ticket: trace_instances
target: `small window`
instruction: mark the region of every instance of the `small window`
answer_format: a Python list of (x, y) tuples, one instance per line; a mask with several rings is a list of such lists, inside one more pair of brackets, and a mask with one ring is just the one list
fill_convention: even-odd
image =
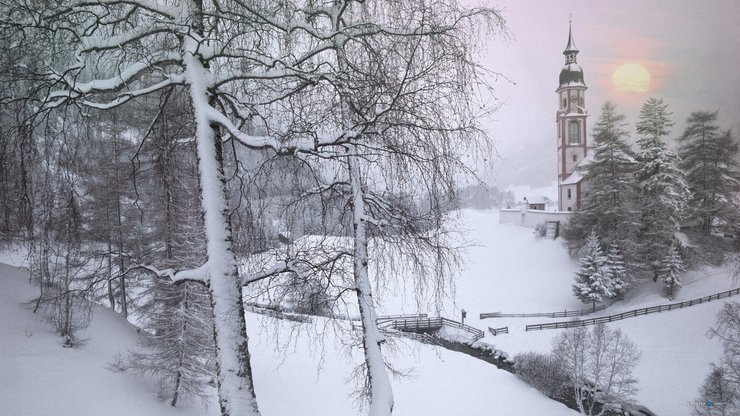
[(577, 162), (577, 155), (575, 154), (573, 154), (572, 157), (573, 162)]
[(569, 124), (569, 143), (572, 144), (579, 144), (580, 142), (580, 134), (579, 123), (576, 121), (570, 121)]
[(568, 207), (567, 210), (567, 211), (571, 212), (569, 211), (572, 211), (572, 208), (570, 207)]
[(563, 98), (562, 103), (562, 107), (563, 109), (567, 107), (567, 102), (566, 98)]
[(571, 199), (572, 197), (572, 191), (571, 189), (567, 189), (567, 199)]

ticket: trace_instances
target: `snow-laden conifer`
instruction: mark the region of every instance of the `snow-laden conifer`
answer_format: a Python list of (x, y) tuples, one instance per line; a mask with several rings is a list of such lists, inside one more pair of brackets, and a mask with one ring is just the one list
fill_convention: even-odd
[(630, 284), (630, 279), (627, 271), (624, 265), (624, 261), (618, 246), (615, 244), (611, 244), (607, 252), (606, 259), (606, 266), (609, 270), (611, 276), (614, 295), (616, 297), (621, 298), (629, 288)]
[(626, 141), (628, 134), (625, 128), (624, 115), (617, 113), (616, 107), (607, 101), (602, 107), (602, 113), (594, 129), (594, 152), (592, 161), (585, 165), (585, 189), (581, 207), (574, 214), (565, 230), (565, 236), (572, 251), (576, 251), (585, 245), (588, 234), (593, 231), (608, 243), (617, 243), (621, 249), (628, 269), (630, 269), (636, 249), (635, 244), (638, 225), (639, 212), (636, 205), (636, 194), (634, 178), (634, 169), (635, 161), (629, 145)]
[(611, 273), (607, 264), (607, 258), (602, 251), (599, 240), (595, 233), (591, 233), (586, 240), (585, 252), (585, 256), (580, 259), (579, 263), (580, 267), (575, 276), (576, 283), (573, 286), (573, 291), (575, 296), (584, 303), (591, 303), (595, 309), (596, 304), (606, 298), (615, 297), (614, 286)]
[(691, 194), (690, 207), (690, 216), (698, 222), (702, 233), (706, 235), (710, 234), (714, 225), (736, 227), (739, 209), (736, 197), (736, 191), (740, 185), (740, 174), (736, 157), (738, 150), (738, 142), (729, 131), (721, 132), (716, 122), (718, 112), (693, 112), (687, 120), (687, 127), (680, 139), (681, 143), (679, 154), (682, 160), (681, 167), (685, 172)]
[(682, 258), (674, 245), (670, 245), (669, 253), (662, 260), (658, 276), (664, 282), (666, 293), (669, 299), (673, 298), (677, 289), (681, 287), (681, 274), (685, 269)]
[(663, 138), (669, 134), (668, 128), (674, 124), (670, 118), (672, 113), (668, 111), (668, 105), (663, 103), (662, 99), (650, 98), (642, 107), (639, 120), (636, 126), (637, 133), (642, 137), (638, 140), (640, 150), (637, 156), (637, 168), (635, 174), (638, 183), (639, 205), (641, 209), (638, 252), (636, 259), (641, 269), (656, 279), (662, 258), (667, 255), (673, 237), (686, 213), (689, 193), (684, 174), (679, 167), (680, 160), (676, 154), (667, 149)]

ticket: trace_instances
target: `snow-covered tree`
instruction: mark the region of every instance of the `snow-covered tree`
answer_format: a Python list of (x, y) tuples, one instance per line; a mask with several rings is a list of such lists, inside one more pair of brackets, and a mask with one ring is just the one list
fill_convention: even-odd
[(710, 234), (714, 226), (719, 225), (727, 227), (736, 226), (740, 209), (737, 204), (737, 190), (740, 185), (740, 174), (736, 157), (739, 148), (737, 140), (731, 135), (730, 131), (721, 132), (716, 123), (718, 112), (693, 112), (687, 120), (687, 127), (680, 138), (681, 146), (679, 152), (682, 161), (680, 167), (684, 170), (691, 194), (690, 207), (690, 216), (699, 223), (701, 232), (706, 235)]
[[(386, 339), (377, 326), (376, 305), (370, 271), (372, 266), (379, 277), (377, 285), (385, 285), (385, 279), (406, 273), (423, 277), (418, 283), (418, 292), (428, 294), (438, 302), (447, 290), (456, 259), (452, 244), (447, 238), (450, 231), (444, 219), (458, 175), (470, 174), (462, 161), (488, 146), (488, 139), (477, 123), (488, 106), (474, 107), (469, 92), (472, 86), (486, 87), (471, 55), (472, 45), (466, 40), (480, 23), (500, 24), (500, 19), (494, 11), (486, 9), (466, 10), (455, 1), (436, 2), (416, 1), (369, 3), (339, 0), (327, 9), (326, 19), (318, 18), (309, 21), (317, 42), (331, 37), (329, 63), (324, 88), (306, 94), (313, 100), (320, 98), (323, 106), (309, 113), (294, 115), (296, 122), (322, 129), (351, 132), (335, 146), (323, 146), (315, 159), (306, 159), (332, 173), (321, 178), (313, 192), (322, 194), (337, 193), (346, 201), (342, 234), (350, 236), (347, 252), (351, 253), (352, 284), (349, 288), (355, 295), (363, 331), (361, 341), (365, 359), (362, 370), (366, 382), (361, 391), (368, 401), (369, 415), (390, 415), (394, 401), (382, 352)], [(369, 33), (359, 35), (354, 28), (369, 28)], [(420, 210), (413, 200), (427, 198)]]
[(615, 244), (611, 244), (607, 251), (606, 260), (605, 264), (610, 273), (613, 287), (614, 296), (620, 298), (624, 295), (629, 288), (631, 279), (629, 277), (627, 271), (624, 266), (624, 261), (618, 246)]
[(730, 416), (737, 415), (740, 411), (740, 390), (727, 377), (725, 368), (714, 366), (700, 387), (696, 398), (692, 403), (692, 416)]
[(608, 259), (603, 254), (599, 240), (595, 233), (592, 232), (586, 240), (586, 244), (584, 248), (585, 254), (579, 261), (579, 269), (575, 275), (575, 283), (573, 286), (573, 292), (576, 297), (584, 303), (591, 303), (595, 309), (596, 302), (600, 302), (606, 298), (613, 298), (616, 294), (612, 274), (607, 264)]
[(570, 249), (576, 251), (585, 245), (588, 235), (592, 230), (608, 244), (617, 243), (622, 251), (628, 271), (633, 268), (639, 214), (634, 177), (634, 158), (629, 145), (626, 140), (628, 134), (625, 128), (624, 115), (618, 114), (613, 103), (607, 102), (601, 108), (601, 115), (594, 128), (594, 141), (593, 158), (584, 168), (585, 191), (582, 200), (581, 208), (575, 211), (564, 233)]
[(662, 99), (650, 98), (644, 104), (640, 113), (640, 118), (636, 126), (637, 133), (641, 136), (638, 142), (640, 150), (636, 157), (637, 165), (635, 176), (638, 184), (639, 204), (641, 209), (640, 226), (638, 237), (640, 244), (638, 248), (636, 260), (646, 272), (652, 274), (653, 280), (657, 279), (659, 263), (667, 253), (674, 235), (686, 213), (689, 196), (688, 186), (683, 173), (679, 168), (680, 160), (677, 155), (667, 149), (663, 138), (669, 134), (668, 130), (673, 124), (670, 118), (672, 113), (668, 111), (668, 105), (663, 103)]
[(155, 279), (150, 287), (142, 294), (147, 300), (137, 312), (140, 316), (144, 331), (138, 350), (129, 356), (130, 366), (138, 372), (152, 375), (161, 381), (162, 394), (171, 394), (170, 405), (175, 407), (181, 397), (209, 397), (208, 384), (215, 376), (213, 334), (213, 321), (208, 291), (201, 285), (190, 282), (177, 285)]
[(590, 331), (585, 327), (578, 327), (566, 330), (553, 341), (553, 354), (562, 365), (569, 380), (576, 404), (583, 415), (600, 416), (619, 409), (621, 404), (633, 397), (637, 390), (637, 382), (631, 374), (640, 358), (640, 350), (618, 329), (611, 330), (603, 324), (598, 324)]
[[(479, 17), (498, 25), (501, 21), (492, 9), (465, 9), (455, 1), (372, 1), (338, 0), (320, 3), (309, 1), (218, 1), (185, 0), (169, 2), (142, 0), (63, 1), (2, 3), (0, 26), (8, 54), (17, 57), (18, 79), (32, 79), (36, 85), (22, 97), (40, 118), (64, 109), (84, 108), (110, 109), (166, 96), (172, 90), (182, 87), (190, 104), (198, 166), (200, 200), (206, 244), (206, 261), (194, 267), (184, 264), (165, 269), (157, 261), (141, 266), (174, 283), (200, 282), (208, 288), (213, 310), (218, 393), (222, 415), (259, 415), (251, 374), (241, 286), (249, 281), (240, 278), (235, 257), (224, 162), (224, 143), (244, 149), (268, 150), (272, 155), (296, 155), (316, 163), (332, 182), (326, 188), (337, 190), (349, 201), (352, 248), (343, 254), (352, 257), (355, 280), (350, 290), (356, 294), (361, 311), (370, 414), (390, 414), (394, 402), (380, 348), (384, 340), (377, 327), (368, 264), (373, 256), (368, 254), (369, 239), (381, 231), (394, 238), (412, 236), (418, 244), (403, 248), (432, 271), (434, 291), (442, 294), (443, 280), (437, 276), (448, 276), (451, 268), (439, 239), (444, 209), (437, 209), (452, 190), (450, 178), (467, 169), (462, 157), (480, 145), (486, 150), (486, 138), (476, 121), (490, 108), (471, 101), (469, 93), (481, 87), (480, 68), (471, 60), (472, 34)], [(409, 220), (407, 207), (398, 196), (422, 183), (436, 206), (429, 216)], [(56, 49), (47, 50), (34, 40), (33, 57), (26, 54), (29, 39), (41, 39)], [(417, 256), (420, 247), (436, 252), (437, 256)], [(136, 138), (148, 138), (151, 128), (137, 130)], [(151, 125), (157, 121), (158, 112), (151, 113)], [(404, 182), (403, 189), (387, 186)]]
[(717, 337), (723, 348), (723, 353), (719, 365), (712, 365), (712, 369), (699, 389), (692, 411), (694, 416), (715, 415), (735, 415), (740, 414), (740, 304), (736, 302), (726, 302), (718, 314), (716, 324), (708, 333), (711, 338)]
[(658, 277), (664, 282), (666, 293), (669, 299), (673, 298), (677, 289), (681, 287), (680, 276), (686, 270), (682, 259), (677, 249), (674, 245), (671, 245), (669, 251), (661, 261), (661, 266), (658, 273)]

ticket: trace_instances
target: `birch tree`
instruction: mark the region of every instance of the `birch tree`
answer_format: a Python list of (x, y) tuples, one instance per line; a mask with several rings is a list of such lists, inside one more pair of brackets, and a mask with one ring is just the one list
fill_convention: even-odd
[[(486, 9), (466, 10), (454, 1), (433, 2), (413, 1), (367, 2), (339, 0), (286, 13), (305, 30), (311, 42), (324, 45), (326, 52), (316, 64), (320, 75), (316, 87), (302, 95), (302, 102), (320, 103), (309, 111), (291, 111), (289, 135), (299, 131), (338, 131), (345, 132), (333, 143), (326, 142), (302, 157), (308, 165), (321, 166), (314, 188), (305, 190), (306, 194), (338, 196), (347, 200), (343, 235), (349, 236), (346, 252), (337, 249), (337, 262), (348, 256), (351, 260), (351, 284), (346, 288), (355, 294), (362, 328), (361, 346), (364, 352), (363, 374), (366, 382), (363, 390), (371, 415), (390, 415), (394, 402), (382, 352), (385, 339), (376, 325), (377, 301), (370, 268), (379, 276), (406, 275), (416, 280), (418, 292), (429, 291), (438, 301), (446, 290), (456, 261), (445, 218), (457, 173), (468, 174), (465, 158), (490, 149), (488, 139), (478, 125), (479, 118), (491, 109), (486, 106), (478, 107), (470, 91), (487, 88), (480, 71), (472, 57), (472, 46), (468, 41), (480, 23), (501, 27), (502, 22), (495, 11)], [(263, 21), (288, 35), (292, 26), (267, 11), (261, 11)], [(413, 202), (425, 199), (422, 210)], [(384, 285), (382, 278), (375, 287)]]
[[(251, 135), (241, 130), (248, 117), (238, 111), (236, 96), (223, 93), (236, 83), (248, 77), (282, 77), (288, 73), (285, 62), (301, 60), (291, 56), (266, 58), (259, 48), (273, 46), (273, 42), (260, 43), (262, 33), (249, 12), (240, 2), (214, 3), (192, 0), (172, 2), (108, 0), (96, 1), (75, 1), (23, 2), (7, 1), (2, 4), (2, 29), (10, 51), (21, 58), (15, 67), (22, 73), (14, 79), (32, 79), (36, 86), (30, 93), (11, 88), (4, 101), (23, 99), (41, 112), (49, 112), (67, 105), (100, 109), (114, 108), (152, 94), (158, 94), (180, 84), (187, 88), (193, 111), (199, 171), (199, 183), (206, 241), (207, 262), (194, 269), (163, 271), (173, 282), (196, 281), (207, 285), (213, 307), (220, 407), (223, 415), (259, 415), (253, 387), (240, 285), (228, 217), (223, 170), (222, 131), (227, 131), (246, 146), (283, 148), (281, 144)], [(39, 48), (37, 42), (30, 46), (41, 55), (31, 57), (25, 54), (29, 39), (45, 41), (48, 49)]]

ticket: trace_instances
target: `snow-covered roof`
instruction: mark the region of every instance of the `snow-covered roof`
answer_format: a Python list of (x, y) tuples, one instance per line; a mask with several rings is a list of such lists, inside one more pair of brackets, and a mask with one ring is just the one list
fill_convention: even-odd
[(525, 198), (530, 205), (533, 204), (547, 204), (550, 200), (547, 198), (543, 196), (528, 196)]
[(584, 175), (580, 171), (576, 171), (562, 181), (561, 180), (560, 185), (572, 185), (578, 183), (583, 179)]

